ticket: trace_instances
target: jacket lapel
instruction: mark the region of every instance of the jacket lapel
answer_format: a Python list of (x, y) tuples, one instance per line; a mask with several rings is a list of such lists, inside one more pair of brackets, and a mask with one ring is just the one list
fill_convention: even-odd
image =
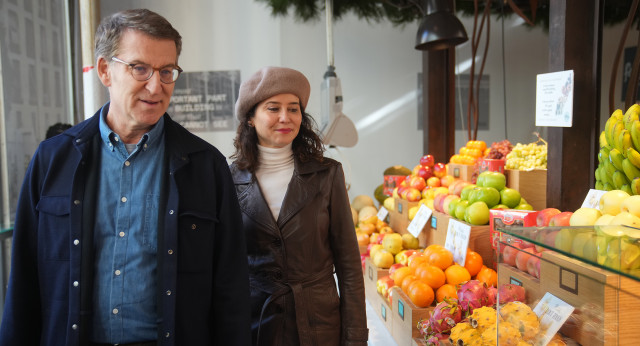
[(281, 228), (309, 202), (318, 192), (320, 185), (316, 178), (317, 172), (327, 168), (316, 161), (312, 161), (304, 163), (300, 162), (296, 159), (294, 172), (286, 193), (277, 222), (279, 228)]
[(236, 186), (238, 200), (241, 210), (250, 218), (257, 223), (276, 233), (277, 233), (277, 226), (274, 219), (261, 191), (257, 181), (251, 173), (245, 170), (238, 170), (235, 165), (231, 165), (231, 171), (234, 182)]

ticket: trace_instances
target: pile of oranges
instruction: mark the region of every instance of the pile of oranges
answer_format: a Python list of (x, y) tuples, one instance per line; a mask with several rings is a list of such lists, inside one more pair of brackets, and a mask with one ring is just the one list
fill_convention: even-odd
[(467, 142), (465, 146), (460, 148), (459, 153), (454, 155), (450, 158), (450, 162), (453, 163), (469, 165), (474, 165), (477, 160), (485, 156), (489, 152), (485, 141), (472, 140)]
[(454, 263), (452, 253), (442, 246), (433, 244), (427, 247), (424, 251), (415, 253), (409, 257), (407, 266), (396, 269), (390, 276), (396, 286), (400, 287), (413, 303), (418, 307), (424, 308), (430, 306), (435, 301), (440, 302), (447, 298), (457, 298), (457, 292), (459, 285), (473, 278), (485, 283), (490, 286), (497, 286), (497, 273), (492, 269), (484, 266), (482, 257), (477, 253), (468, 249), (464, 266)]

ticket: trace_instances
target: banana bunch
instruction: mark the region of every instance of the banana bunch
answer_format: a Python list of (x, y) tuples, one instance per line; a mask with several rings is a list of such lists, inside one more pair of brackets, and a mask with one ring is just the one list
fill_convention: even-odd
[(634, 195), (640, 194), (640, 105), (634, 104), (623, 114), (621, 109), (616, 110), (606, 122), (604, 131), (600, 135), (599, 139), (600, 149), (598, 156), (599, 163), (595, 173), (596, 182), (595, 189), (608, 191), (618, 189)]

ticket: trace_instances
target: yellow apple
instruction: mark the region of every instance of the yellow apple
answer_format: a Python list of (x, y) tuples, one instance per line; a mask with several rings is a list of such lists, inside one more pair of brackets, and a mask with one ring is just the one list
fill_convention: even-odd
[(410, 233), (406, 233), (402, 235), (402, 247), (405, 249), (417, 249), (419, 246), (419, 240)]
[(601, 196), (599, 203), (599, 208), (602, 214), (610, 214), (616, 216), (621, 210), (621, 205), (624, 200), (630, 196), (630, 194), (622, 190), (612, 190), (608, 191)]
[(624, 212), (628, 212), (638, 217), (640, 217), (640, 195), (635, 195), (625, 198), (621, 205), (621, 211)]
[(383, 239), (382, 244), (383, 248), (387, 251), (394, 255), (398, 253), (403, 249), (403, 245), (402, 236), (397, 233), (387, 233)]
[(597, 220), (602, 216), (602, 212), (599, 210), (594, 208), (582, 207), (575, 211), (572, 215), (570, 219), (570, 226), (590, 226), (594, 225)]

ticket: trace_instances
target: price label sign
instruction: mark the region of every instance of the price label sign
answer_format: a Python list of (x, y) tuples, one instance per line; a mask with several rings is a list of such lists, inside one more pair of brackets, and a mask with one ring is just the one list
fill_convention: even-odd
[(537, 75), (536, 94), (536, 126), (567, 127), (572, 127), (574, 84), (574, 77), (573, 70), (561, 71)]
[(427, 207), (422, 203), (416, 214), (411, 222), (407, 228), (407, 229), (413, 236), (417, 238), (430, 218), (433, 212), (430, 208)]
[(581, 207), (585, 207), (590, 208), (599, 209), (599, 203), (601, 196), (607, 191), (600, 190), (590, 189)]
[(535, 345), (546, 345), (553, 337), (574, 311), (574, 307), (547, 292), (533, 310), (540, 320), (540, 332), (536, 337)]
[(471, 226), (456, 220), (451, 219), (448, 224), (447, 234), (444, 247), (453, 253), (454, 262), (458, 263), (459, 265), (464, 266), (471, 230)]
[(377, 216), (378, 220), (385, 220), (389, 213), (387, 209), (383, 206), (382, 205), (378, 211)]

